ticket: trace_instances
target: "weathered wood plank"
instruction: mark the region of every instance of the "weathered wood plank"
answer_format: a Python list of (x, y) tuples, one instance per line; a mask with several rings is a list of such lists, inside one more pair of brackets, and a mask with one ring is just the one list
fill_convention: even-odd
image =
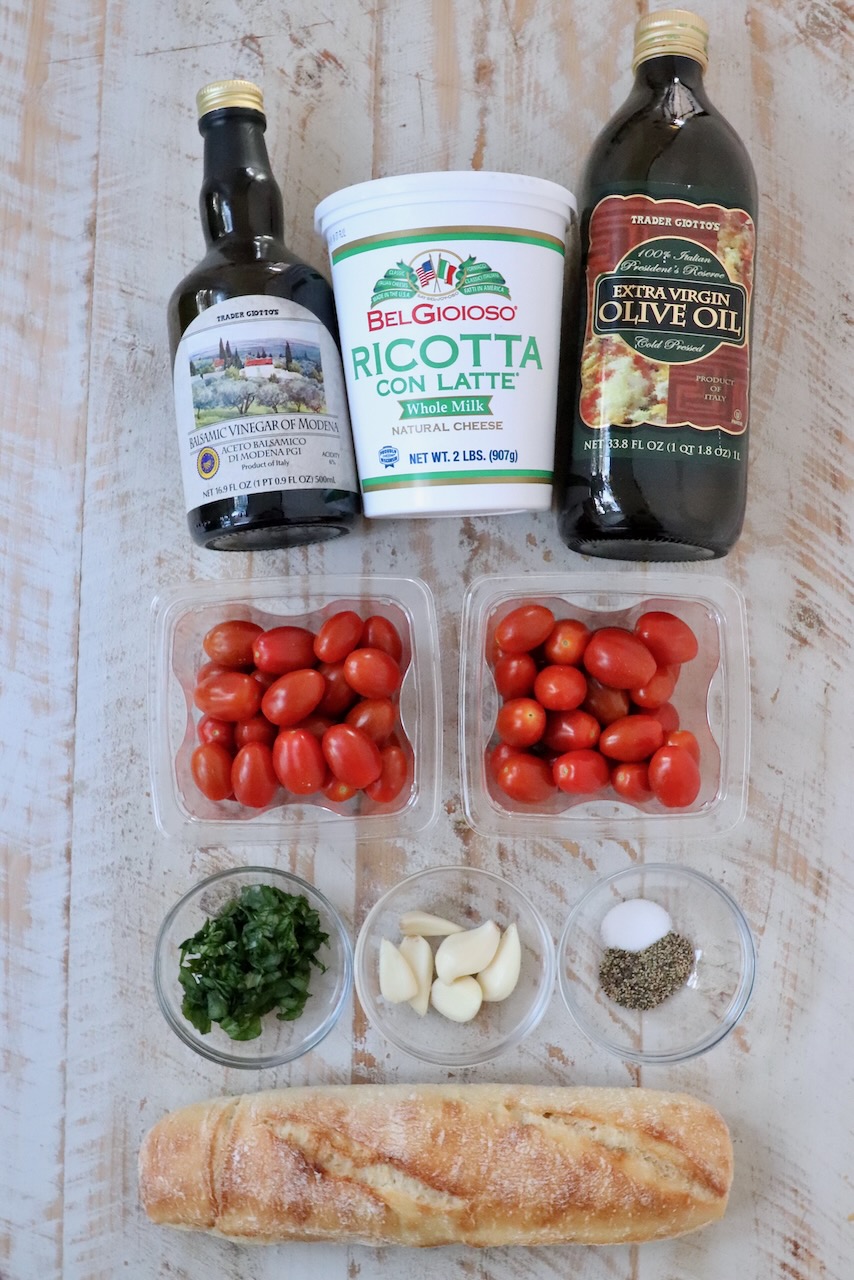
[(3, 781), (0, 826), (0, 1275), (59, 1277), (62, 1267), (64, 1117), (69, 865), (75, 754), (74, 732), (80, 548), (88, 374), (88, 343), (97, 153), (102, 16), (100, 3), (65, 6), (46, 0), (4, 6), (0, 58), (4, 91), (0, 111), (0, 178), (4, 278), (0, 358), (5, 410), (0, 458), (0, 597), (2, 601), (0, 709)]

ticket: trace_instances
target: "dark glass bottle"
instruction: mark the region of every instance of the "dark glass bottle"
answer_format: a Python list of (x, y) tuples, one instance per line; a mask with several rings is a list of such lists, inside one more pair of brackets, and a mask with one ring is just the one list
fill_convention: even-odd
[(627, 560), (703, 560), (725, 555), (741, 532), (746, 498), (751, 306), (757, 196), (752, 165), (736, 133), (709, 101), (703, 86), (707, 29), (701, 18), (679, 10), (653, 13), (638, 22), (635, 38), (635, 82), (631, 95), (595, 142), (581, 183), (582, 302), (578, 360), (569, 374), (575, 389), (562, 397), (573, 413), (571, 458), (565, 460), (558, 529), (569, 547), (582, 553)]
[(200, 131), (204, 138), (204, 179), (199, 203), (208, 253), (179, 285), (168, 303), (168, 327), (174, 370), (179, 443), (190, 532), (197, 543), (219, 551), (279, 548), (333, 538), (349, 531), (360, 505), (331, 288), (318, 271), (297, 259), (285, 246), (282, 196), (270, 168), (264, 136), (266, 125), (260, 88), (246, 81), (221, 81), (205, 87), (198, 95)]

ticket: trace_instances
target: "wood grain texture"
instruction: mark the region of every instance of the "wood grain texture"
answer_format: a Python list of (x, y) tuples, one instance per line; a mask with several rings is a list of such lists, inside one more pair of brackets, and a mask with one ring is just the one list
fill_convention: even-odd
[(103, 34), (99, 4), (66, 6), (46, 0), (4, 5), (0, 54), (4, 91), (0, 108), (0, 197), (3, 255), (3, 318), (0, 333), (0, 365), (5, 407), (0, 448), (3, 499), (0, 505), (0, 581), (2, 588), (0, 707), (3, 788), (0, 803), (0, 1226), (0, 1276), (59, 1275), (62, 1264), (69, 866), (75, 757), (74, 727), (81, 524), (86, 446), (89, 317), (100, 92), (98, 70)]
[[(570, 555), (546, 516), (366, 524), (338, 544), (232, 558), (193, 548), (182, 515), (165, 326), (166, 297), (202, 251), (196, 204), (202, 165), (193, 94), (209, 78), (244, 73), (265, 85), (271, 155), (284, 192), (290, 246), (322, 265), (312, 210), (327, 192), (371, 176), (446, 167), (519, 170), (575, 185), (587, 147), (628, 91), (632, 23), (645, 4), (583, 0), (404, 0), (340, 5), (262, 0), (63, 0), (13, 0), (1, 14), (5, 93), (0, 115), (4, 293), (0, 348), (7, 409), (0, 447), (0, 579), (3, 583), (0, 851), (0, 1275), (3, 1280), (177, 1277), (258, 1280), (313, 1273), (321, 1280), (394, 1280), (414, 1267), (406, 1251), (304, 1246), (251, 1251), (152, 1228), (137, 1209), (134, 1167), (140, 1136), (164, 1111), (216, 1093), (287, 1084), (446, 1079), (389, 1048), (353, 1002), (328, 1040), (293, 1067), (256, 1074), (220, 1071), (185, 1049), (161, 1020), (150, 979), (154, 935), (169, 905), (212, 869), (273, 858), (319, 884), (355, 931), (380, 891), (409, 871), (443, 862), (471, 862), (521, 882), (557, 936), (573, 902), (599, 876), (647, 858), (683, 859), (724, 883), (744, 906), (760, 947), (758, 988), (742, 1028), (707, 1056), (672, 1069), (633, 1069), (597, 1051), (574, 1028), (556, 995), (539, 1030), (517, 1051), (464, 1075), (473, 1080), (645, 1085), (691, 1091), (721, 1107), (733, 1132), (737, 1173), (723, 1223), (686, 1240), (641, 1248), (441, 1251), (416, 1258), (425, 1279), (719, 1280), (735, 1275), (773, 1280), (847, 1280), (854, 1249), (852, 1180), (854, 855), (852, 851), (851, 623), (854, 613), (851, 151), (852, 10), (840, 0), (703, 4), (713, 34), (708, 91), (742, 136), (755, 162), (761, 195), (750, 493), (744, 536), (727, 560), (688, 572), (726, 576), (748, 599), (753, 707), (749, 815), (730, 837), (662, 848), (648, 841), (486, 840), (463, 821), (456, 728), (460, 609), (466, 585), (478, 575), (570, 570), (605, 577), (610, 566)], [(347, 836), (282, 845), (199, 848), (158, 836), (151, 815), (145, 727), (150, 599), (163, 588), (189, 580), (361, 571), (411, 574), (428, 580), (439, 607), (445, 724), (441, 817), (426, 838), (357, 845)]]

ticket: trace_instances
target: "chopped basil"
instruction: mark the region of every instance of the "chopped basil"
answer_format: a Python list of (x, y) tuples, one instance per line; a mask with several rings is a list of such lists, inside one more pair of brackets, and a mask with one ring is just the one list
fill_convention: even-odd
[(308, 997), (311, 967), (326, 968), (316, 957), (320, 947), (328, 942), (328, 934), (321, 930), (319, 916), (304, 896), (290, 894), (268, 884), (249, 885), (193, 936), (182, 943), (179, 979), (184, 990), (182, 1013), (200, 1033), (207, 1034), (215, 1022), (234, 1040), (251, 1040), (261, 1035), (261, 1017), (278, 1008), (277, 1019), (289, 1021), (300, 1017)]

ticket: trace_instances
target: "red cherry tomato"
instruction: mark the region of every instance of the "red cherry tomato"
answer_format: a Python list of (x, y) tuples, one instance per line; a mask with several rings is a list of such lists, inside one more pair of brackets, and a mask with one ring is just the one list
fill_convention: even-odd
[(336, 663), (321, 663), (317, 669), (323, 676), (326, 682), (324, 694), (318, 706), (318, 712), (336, 721), (343, 717), (356, 700), (357, 695), (347, 680), (344, 662), (340, 661)]
[(277, 729), (263, 714), (259, 714), (249, 719), (237, 722), (234, 726), (234, 741), (238, 749), (252, 742), (259, 742), (271, 749), (276, 737)]
[(346, 723), (360, 729), (381, 747), (386, 742), (394, 729), (397, 718), (397, 711), (392, 701), (386, 697), (375, 699), (362, 699), (349, 710), (346, 716)]
[(664, 732), (659, 722), (650, 716), (638, 714), (621, 717), (602, 730), (598, 745), (600, 752), (609, 758), (624, 762), (637, 762), (646, 760), (663, 744)]
[(551, 771), (546, 761), (525, 752), (514, 752), (501, 764), (496, 777), (497, 786), (512, 799), (521, 803), (542, 803), (554, 795), (555, 789)]
[(286, 790), (297, 795), (310, 795), (322, 789), (328, 777), (328, 770), (319, 739), (307, 728), (298, 728), (283, 729), (277, 736), (272, 753), (272, 763), (278, 779)]
[(195, 749), (191, 758), (191, 771), (194, 782), (203, 795), (214, 802), (230, 798), (232, 794), (231, 772), (232, 764), (232, 753), (219, 742), (203, 743)]
[(607, 687), (619, 689), (634, 689), (645, 685), (654, 675), (658, 665), (652, 654), (638, 637), (625, 629), (617, 627), (605, 627), (595, 631), (584, 652), (583, 664), (588, 673)]
[(530, 698), (516, 698), (504, 703), (498, 712), (496, 724), (497, 733), (502, 740), (512, 746), (522, 748), (531, 746), (541, 738), (546, 726), (546, 713), (540, 703)]
[(270, 748), (261, 742), (251, 742), (240, 748), (234, 759), (231, 770), (231, 782), (236, 800), (247, 807), (264, 808), (272, 802), (279, 788), (279, 783), (274, 769)]
[(342, 804), (350, 800), (353, 796), (357, 794), (357, 789), (330, 774), (329, 779), (321, 789), (324, 795), (328, 799), (333, 803)]
[(256, 637), (253, 647), (253, 658), (256, 666), (260, 671), (280, 675), (296, 670), (312, 667), (317, 663), (314, 651), (314, 634), (305, 628), (291, 625), (283, 625), (266, 631)]
[(546, 729), (541, 740), (543, 746), (558, 754), (573, 750), (594, 748), (598, 743), (600, 735), (600, 723), (594, 716), (582, 710), (574, 710), (565, 712), (554, 712), (547, 715)]
[(253, 642), (262, 632), (262, 628), (253, 622), (242, 620), (229, 620), (216, 625), (208, 631), (203, 641), (204, 651), (213, 662), (232, 669), (253, 665)]
[(317, 708), (325, 692), (326, 684), (324, 677), (319, 671), (310, 668), (288, 672), (282, 676), (264, 693), (261, 708), (266, 718), (279, 727), (295, 726)]
[(665, 734), (671, 733), (679, 728), (679, 715), (676, 709), (672, 704), (668, 702), (648, 713), (661, 724)]
[(611, 785), (620, 796), (631, 801), (641, 803), (649, 799), (652, 795), (652, 790), (649, 784), (648, 765), (644, 762), (621, 763), (614, 767), (611, 773)]
[(344, 661), (344, 670), (347, 681), (358, 694), (368, 698), (391, 697), (400, 687), (402, 675), (398, 662), (383, 649), (363, 647), (351, 652)]
[(403, 650), (403, 644), (398, 630), (390, 620), (381, 615), (371, 615), (365, 621), (361, 641), (361, 647), (381, 649), (390, 655), (398, 664), (402, 662)]
[(255, 715), (260, 708), (263, 691), (258, 684), (247, 674), (234, 671), (227, 671), (210, 676), (197, 686), (194, 692), (194, 701), (197, 708), (206, 714), (221, 720), (234, 721), (248, 719)]
[(335, 777), (358, 789), (366, 787), (380, 776), (383, 767), (379, 748), (364, 732), (348, 724), (333, 725), (324, 735), (321, 744), (324, 757)]
[(631, 700), (638, 706), (648, 710), (654, 710), (668, 702), (675, 688), (681, 668), (675, 664), (659, 667), (653, 677), (645, 685), (631, 691)]
[(643, 614), (638, 620), (635, 626), (635, 632), (654, 656), (659, 667), (674, 663), (680, 664), (692, 660), (698, 654), (698, 641), (692, 629), (681, 619), (666, 611), (650, 611)]
[(669, 746), (677, 746), (682, 748), (690, 754), (699, 766), (700, 760), (700, 749), (698, 741), (694, 734), (686, 730), (675, 730), (668, 733), (665, 738), (664, 745)]
[(507, 743), (500, 743), (487, 752), (486, 763), (490, 773), (497, 780), (500, 771), (505, 762), (513, 756), (519, 754), (518, 749)]
[(218, 742), (229, 750), (233, 750), (235, 745), (235, 726), (234, 722), (217, 719), (209, 715), (204, 715), (197, 724), (197, 736), (200, 743)]
[(571, 619), (562, 619), (557, 621), (544, 643), (544, 654), (549, 663), (560, 665), (576, 665), (580, 662), (591, 635), (589, 628), (581, 620)]
[(544, 606), (530, 603), (518, 607), (505, 616), (498, 625), (495, 632), (495, 641), (503, 652), (510, 654), (529, 652), (543, 643), (553, 629), (555, 622), (553, 612)]
[(627, 691), (609, 688), (591, 677), (588, 681), (587, 695), (582, 705), (582, 709), (596, 718), (601, 725), (605, 726), (628, 714), (630, 709), (630, 700)]
[(408, 779), (408, 763), (406, 755), (402, 748), (396, 745), (387, 745), (381, 749), (382, 772), (376, 780), (365, 787), (365, 794), (378, 803), (386, 804), (396, 799), (402, 791)]
[(534, 683), (534, 696), (546, 709), (554, 711), (570, 711), (578, 708), (587, 696), (587, 678), (577, 667), (555, 664), (544, 667), (538, 674)]
[(575, 794), (592, 794), (606, 786), (610, 778), (609, 766), (606, 760), (598, 751), (582, 749), (568, 752), (560, 756), (554, 763), (552, 772), (555, 784), (562, 791)]
[(330, 727), (336, 722), (331, 717), (321, 714), (318, 710), (311, 714), (300, 721), (293, 727), (307, 730), (320, 740), (326, 731)]
[(267, 672), (263, 672), (255, 668), (249, 673), (254, 680), (258, 683), (264, 691), (278, 678), (275, 673)]
[(322, 663), (339, 663), (355, 648), (359, 645), (364, 627), (363, 620), (353, 610), (343, 610), (334, 614), (323, 623), (314, 641), (314, 653)]
[(529, 695), (532, 691), (537, 673), (536, 664), (529, 653), (502, 655), (496, 660), (493, 673), (497, 690), (502, 698), (506, 700)]
[(196, 685), (201, 684), (207, 679), (214, 675), (219, 675), (232, 669), (216, 662), (208, 661), (203, 664), (199, 669), (196, 676)]
[(693, 803), (699, 793), (701, 782), (699, 767), (689, 751), (679, 746), (663, 746), (656, 751), (649, 763), (649, 782), (655, 796), (664, 806), (670, 808), (685, 807)]

